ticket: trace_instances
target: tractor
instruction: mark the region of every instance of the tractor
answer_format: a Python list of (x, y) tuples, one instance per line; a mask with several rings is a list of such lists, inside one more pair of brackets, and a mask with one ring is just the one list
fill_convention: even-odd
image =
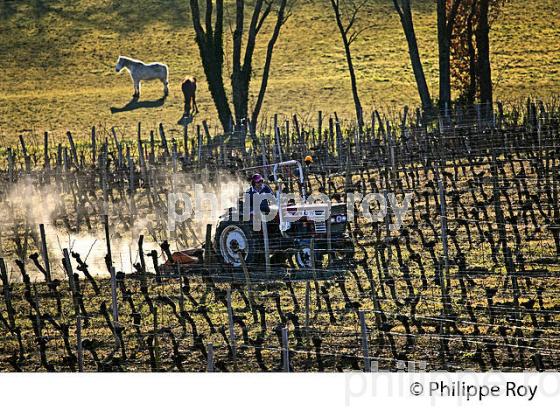
[[(286, 201), (287, 184), (279, 170), (286, 170), (289, 175), (296, 174), (292, 168), (297, 169), (297, 177), (301, 198), (306, 199), (305, 178), (301, 162), (294, 160), (268, 165), (273, 169), (269, 179), (275, 188), (275, 200), (268, 206), (274, 217), (263, 218), (254, 211), (244, 213), (244, 208), (249, 206), (243, 198), (239, 199), (236, 207), (231, 207), (220, 217), (215, 231), (214, 246), (218, 260), (224, 264), (236, 268), (247, 266), (261, 266), (267, 263), (273, 266), (290, 266), (297, 270), (324, 269), (336, 263), (346, 263), (353, 257), (354, 249), (353, 244), (347, 233), (347, 216), (345, 203), (333, 203), (324, 201), (320, 203), (309, 203), (309, 201)], [(257, 216), (262, 223), (254, 223)], [(243, 218), (248, 214), (249, 218)]]

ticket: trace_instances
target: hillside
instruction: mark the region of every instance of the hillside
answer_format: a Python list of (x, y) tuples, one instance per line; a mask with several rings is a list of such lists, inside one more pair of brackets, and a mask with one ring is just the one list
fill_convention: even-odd
[[(22, 2), (9, 0), (0, 3), (0, 138), (7, 143), (13, 143), (21, 132), (52, 130), (54, 138), (63, 138), (66, 128), (85, 136), (91, 126), (107, 127), (114, 126), (133, 131), (140, 120), (147, 128), (162, 121), (173, 125), (182, 113), (182, 103), (179, 85), (183, 75), (196, 75), (200, 80), (199, 103), (202, 113), (196, 120), (206, 118), (215, 125), (215, 117), (190, 23), (188, 0), (144, 0), (141, 6), (131, 0), (38, 0)], [(303, 115), (321, 109), (328, 113), (336, 110), (344, 115), (351, 115), (352, 105), (344, 55), (332, 16), (325, 0), (300, 0), (279, 39), (274, 58), (269, 88), (262, 115), (297, 112)], [(497, 99), (515, 101), (528, 95), (546, 96), (560, 92), (560, 50), (557, 45), (560, 34), (560, 3), (556, 0), (533, 1), (511, 0), (491, 32), (492, 62)], [(396, 109), (405, 104), (416, 105), (418, 100), (403, 33), (397, 16), (389, 0), (372, 0), (369, 10), (371, 26), (353, 46), (353, 50), (363, 105), (368, 111), (373, 107)], [(161, 61), (169, 64), (171, 75), (171, 95), (163, 107), (111, 114), (110, 107), (121, 107), (129, 101), (133, 90), (128, 75), (114, 73), (114, 65), (119, 54), (129, 55), (147, 61)], [(414, 2), (415, 23), (428, 82), (433, 94), (437, 94), (437, 51), (434, 2), (425, 0)], [(161, 85), (154, 83), (144, 86), (143, 99), (154, 100), (160, 97)], [(257, 58), (256, 75), (260, 73), (261, 58)], [(264, 46), (262, 42), (256, 53), (262, 57)]]

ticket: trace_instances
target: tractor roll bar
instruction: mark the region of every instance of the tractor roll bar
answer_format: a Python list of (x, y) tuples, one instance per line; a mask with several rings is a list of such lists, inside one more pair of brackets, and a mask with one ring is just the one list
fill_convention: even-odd
[(274, 164), (273, 170), (273, 174), (275, 182), (280, 186), (276, 194), (279, 220), (280, 231), (282, 236), (285, 237), (287, 236), (286, 232), (286, 228), (283, 219), (283, 213), (281, 207), (281, 205), (282, 181), (278, 181), (277, 170), (279, 166), (287, 166), (296, 165), (298, 169), (299, 173), (301, 189), (302, 193), (302, 199), (306, 199), (306, 194), (304, 180), (303, 170), (300, 162), (296, 160), (291, 160)]
[(256, 166), (242, 169), (244, 171), (255, 169), (266, 168), (273, 167), (273, 174), (274, 180), (278, 185), (279, 189), (277, 190), (276, 197), (277, 204), (279, 213), (280, 229), (282, 236), (286, 237), (285, 229), (285, 225), (283, 219), (283, 214), (281, 208), (280, 199), (281, 201), (282, 185), (283, 181), (279, 181), (277, 171), (279, 166), (290, 166), (295, 165), (298, 169), (301, 188), (301, 193), (304, 200), (306, 199), (306, 192), (304, 180), (304, 175), (302, 166), (300, 162), (296, 160), (290, 160), (272, 164), (265, 164), (260, 166)]
[(278, 181), (277, 174), (277, 170), (278, 166), (285, 166), (296, 165), (298, 168), (302, 193), (302, 197), (305, 198), (306, 194), (304, 180), (303, 170), (300, 162), (296, 160), (288, 160), (290, 161), (286, 161), (274, 164), (273, 171), (274, 180), (277, 182)]
[(302, 189), (302, 195), (305, 199), (306, 193), (304, 181), (304, 176), (302, 166), (300, 162), (296, 160), (288, 160), (290, 161), (285, 161), (277, 163), (271, 164), (265, 164), (263, 165), (244, 168), (241, 170), (244, 171), (273, 167), (273, 174), (275, 182), (278, 182), (277, 171), (278, 166), (285, 166), (296, 165), (298, 169), (300, 182)]

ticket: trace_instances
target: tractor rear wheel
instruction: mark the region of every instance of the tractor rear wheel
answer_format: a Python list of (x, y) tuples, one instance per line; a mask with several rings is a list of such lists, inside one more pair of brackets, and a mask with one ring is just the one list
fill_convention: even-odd
[(216, 230), (215, 239), (216, 249), (217, 253), (224, 263), (237, 267), (241, 267), (241, 257), (244, 257), (245, 263), (249, 264), (257, 262), (258, 258), (257, 243), (258, 243), (255, 232), (253, 232), (251, 224), (245, 224), (233, 221), (221, 221)]

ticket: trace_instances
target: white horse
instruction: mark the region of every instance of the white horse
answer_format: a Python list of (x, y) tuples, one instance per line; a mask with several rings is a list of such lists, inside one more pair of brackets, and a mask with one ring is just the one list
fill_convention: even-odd
[(134, 85), (134, 98), (139, 98), (140, 94), (140, 83), (143, 79), (145, 81), (154, 80), (160, 80), (164, 86), (164, 96), (168, 96), (168, 66), (161, 63), (154, 63), (146, 64), (142, 61), (123, 56), (119, 56), (115, 69), (118, 74), (124, 68), (128, 69)]

